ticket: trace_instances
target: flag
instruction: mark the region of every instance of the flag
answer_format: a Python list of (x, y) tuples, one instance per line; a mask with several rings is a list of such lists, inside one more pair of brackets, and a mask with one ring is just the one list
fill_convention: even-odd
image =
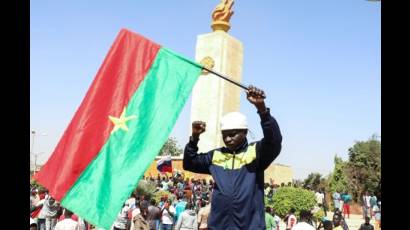
[(136, 187), (139, 180), (160, 150), (170, 134), (182, 108), (187, 100), (198, 77), (201, 73), (201, 66), (142, 36), (126, 29), (122, 29), (111, 47), (82, 102), (49, 159), (35, 177), (38, 182), (48, 189), (50, 194), (65, 207), (92, 224), (106, 229), (110, 228), (125, 201)]
[(165, 155), (167, 156), (163, 156), (160, 160), (157, 161), (157, 168), (159, 172), (164, 173), (168, 172), (172, 173), (172, 160), (170, 155)]

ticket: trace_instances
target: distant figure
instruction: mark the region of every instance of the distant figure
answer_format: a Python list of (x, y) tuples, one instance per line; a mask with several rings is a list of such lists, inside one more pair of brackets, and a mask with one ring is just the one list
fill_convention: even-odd
[(150, 230), (149, 223), (148, 219), (147, 221), (148, 209), (148, 205), (149, 207), (148, 201), (144, 200), (143, 199), (140, 203), (140, 213), (133, 217), (132, 222), (133, 223), (132, 228), (129, 229), (132, 230)]
[(333, 225), (332, 221), (326, 220), (322, 220), (324, 221), (321, 221), (317, 229), (318, 230), (322, 229), (323, 227), (323, 230), (333, 230)]
[(161, 216), (161, 212), (159, 208), (159, 207), (156, 206), (156, 201), (155, 199), (151, 199), (150, 204), (148, 207), (147, 217), (146, 218), (149, 223), (150, 227), (150, 230), (155, 230), (159, 228), (159, 223)]
[(164, 205), (161, 210), (162, 218), (161, 218), (163, 230), (172, 230), (173, 225), (174, 223), (173, 219), (175, 215), (176, 212), (174, 207), (170, 204), (172, 204), (172, 202), (169, 198), (164, 204)]
[(371, 217), (375, 216), (374, 215), (374, 214), (373, 210), (376, 205), (377, 207), (377, 198), (375, 194), (373, 193), (374, 194), (370, 197), (369, 201), (370, 199), (370, 203)]
[(365, 219), (365, 223), (360, 226), (359, 230), (374, 230), (373, 224), (372, 226), (370, 223), (370, 217), (366, 216)]
[(321, 190), (323, 191), (321, 191), (323, 195), (323, 208), (325, 216), (327, 216), (327, 212), (328, 206), (326, 198), (326, 193), (324, 189)]
[(55, 226), (54, 230), (80, 230), (80, 226), (79, 223), (71, 218), (73, 214), (70, 210), (66, 209), (64, 211), (64, 216), (65, 218), (61, 221), (58, 222)]
[(341, 226), (343, 230), (347, 230), (349, 229), (345, 220), (342, 215), (342, 212), (338, 209), (336, 209), (334, 213), (334, 214), (333, 218), (336, 215), (340, 217), (340, 226)]
[(345, 218), (347, 213), (348, 218), (350, 218), (350, 203), (352, 199), (352, 197), (346, 192), (345, 191), (341, 197), (343, 201), (343, 217)]
[(296, 212), (295, 208), (291, 208), (289, 213), (285, 218), (285, 222), (287, 223), (286, 226), (286, 230), (290, 230), (292, 229), (295, 224), (296, 226), (297, 220), (297, 219), (295, 215), (295, 210)]
[(311, 222), (311, 215), (310, 211), (305, 210), (301, 210), (300, 214), (300, 218), (298, 223), (291, 229), (294, 230), (315, 230), (315, 229), (312, 225), (308, 224)]
[(341, 199), (339, 191), (335, 191), (332, 196), (334, 205), (334, 209), (336, 210), (337, 209), (341, 210), (340, 203), (340, 199)]
[(126, 230), (128, 227), (128, 212), (129, 208), (128, 205), (124, 204), (115, 221), (114, 222), (113, 226), (113, 230)]
[(206, 206), (202, 207), (199, 211), (198, 214), (198, 218), (199, 230), (208, 230), (208, 226), (207, 224), (211, 208), (211, 204), (208, 203), (210, 202), (206, 202)]
[(333, 218), (334, 230), (343, 230), (343, 227), (341, 225), (341, 215), (339, 214), (334, 214)]
[(270, 230), (273, 229), (276, 224), (275, 223), (274, 217), (269, 213), (271, 213), (271, 209), (270, 207), (266, 207), (265, 210), (265, 221), (266, 229)]
[(370, 215), (370, 197), (368, 192), (366, 191), (364, 195), (362, 197), (362, 201), (363, 215), (363, 219), (365, 219), (365, 217)]
[(281, 219), (280, 218), (277, 214), (276, 216), (276, 210), (273, 208), (271, 208), (271, 215), (273, 216), (275, 223), (274, 227), (273, 225), (273, 230), (279, 230), (280, 222)]
[(186, 203), (185, 212), (184, 210), (178, 219), (178, 220), (175, 227), (175, 230), (198, 230), (198, 226), (197, 215), (195, 211), (194, 211), (191, 203)]
[(376, 229), (379, 230), (381, 227), (381, 203), (379, 200), (378, 205), (374, 206), (374, 209), (373, 210), (375, 214), (376, 225)]

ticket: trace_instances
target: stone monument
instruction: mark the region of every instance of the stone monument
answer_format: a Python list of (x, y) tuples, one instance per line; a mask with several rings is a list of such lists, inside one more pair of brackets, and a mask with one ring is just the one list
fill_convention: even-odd
[[(201, 135), (198, 146), (201, 153), (224, 145), (221, 135), (220, 126), (220, 120), (223, 115), (229, 112), (235, 111), (239, 111), (240, 105), (240, 94), (242, 89), (218, 77), (204, 71), (197, 81), (192, 93), (191, 122), (198, 120), (206, 122), (206, 132)], [(197, 36), (196, 53), (195, 58), (197, 62), (207, 63), (213, 65), (213, 70), (239, 82), (242, 80), (243, 46), (241, 42), (227, 33), (231, 27), (229, 21), (233, 14), (232, 7), (234, 3), (233, 0), (222, 0), (216, 7), (212, 14), (212, 22), (211, 26), (213, 32)]]

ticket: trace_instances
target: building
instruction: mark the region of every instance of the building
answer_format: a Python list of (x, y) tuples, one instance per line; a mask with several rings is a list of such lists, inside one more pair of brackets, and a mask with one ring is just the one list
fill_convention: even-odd
[[(270, 183), (271, 181), (276, 184), (280, 185), (282, 183), (286, 184), (293, 181), (293, 171), (291, 167), (286, 165), (273, 163), (265, 170), (265, 183)], [(174, 156), (170, 158), (172, 159), (172, 164), (174, 172), (179, 172), (185, 175), (185, 178), (205, 179), (208, 181), (212, 178), (210, 175), (204, 174), (199, 174), (190, 172), (183, 170), (182, 163), (182, 156)], [(157, 156), (146, 171), (144, 175), (146, 177), (157, 177), (159, 173), (157, 169), (157, 161), (162, 157)], [(166, 175), (171, 176), (171, 174), (169, 173)], [(166, 176), (160, 174), (161, 177)]]

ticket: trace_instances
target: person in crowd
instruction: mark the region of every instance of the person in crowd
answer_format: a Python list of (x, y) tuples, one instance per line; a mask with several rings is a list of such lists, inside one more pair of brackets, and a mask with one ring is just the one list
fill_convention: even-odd
[(113, 230), (127, 230), (129, 223), (128, 221), (129, 219), (127, 214), (129, 209), (128, 204), (124, 203), (122, 208), (119, 213), (116, 219), (113, 224)]
[(180, 216), (175, 226), (175, 230), (198, 230), (198, 224), (197, 215), (195, 211), (194, 211), (191, 203), (186, 203), (186, 205), (185, 209)]
[(275, 228), (274, 229), (275, 222), (274, 218), (271, 214), (271, 207), (266, 207), (265, 210), (265, 221), (266, 229), (269, 230), (274, 230)]
[(146, 217), (146, 219), (149, 223), (150, 230), (155, 230), (159, 229), (161, 216), (161, 212), (160, 208), (156, 206), (156, 201), (155, 199), (151, 199), (150, 204), (148, 207), (148, 211)]
[(199, 230), (208, 230), (208, 220), (210, 212), (211, 204), (208, 202), (206, 202), (206, 206), (202, 207), (199, 211), (198, 214), (198, 218)]
[(311, 219), (312, 215), (310, 211), (306, 210), (301, 210), (300, 213), (299, 221), (298, 222), (292, 229), (293, 230), (317, 230), (309, 223), (311, 223)]
[(291, 208), (289, 212), (285, 217), (284, 219), (286, 223), (286, 230), (290, 230), (294, 227), (293, 226), (297, 224), (297, 219), (295, 215), (296, 210), (295, 208)]
[(333, 198), (334, 210), (338, 209), (341, 210), (340, 203), (341, 198), (340, 195), (339, 191), (336, 190), (333, 194), (332, 197)]
[(134, 218), (133, 216), (132, 222), (133, 224), (130, 230), (150, 230), (150, 227), (148, 219), (147, 221), (148, 209), (148, 205), (149, 207), (148, 201), (144, 200), (143, 199), (140, 203), (140, 213), (138, 213)]
[(161, 218), (162, 230), (172, 230), (174, 222), (174, 218), (176, 211), (174, 207), (172, 206), (172, 202), (169, 198), (164, 204), (164, 205), (161, 209)]
[(335, 228), (333, 229), (336, 230), (343, 230), (343, 227), (341, 225), (341, 218), (342, 216), (340, 214), (336, 213), (333, 216), (333, 223)]
[(63, 213), (64, 217), (64, 219), (56, 223), (54, 230), (81, 230), (80, 225), (77, 221), (73, 220), (72, 217), (73, 213), (69, 210), (68, 209), (64, 209)]
[(374, 226), (370, 224), (370, 218), (371, 217), (367, 216), (365, 218), (365, 223), (364, 223), (360, 226), (359, 230), (374, 230)]
[(350, 204), (352, 200), (351, 194), (350, 196), (347, 192), (345, 192), (341, 195), (341, 199), (343, 200), (343, 218), (346, 218), (346, 213), (347, 215), (348, 220), (350, 217)]
[(366, 216), (370, 216), (370, 197), (368, 192), (366, 191), (362, 197), (361, 201), (362, 201), (363, 217), (364, 220)]
[(376, 205), (377, 207), (377, 198), (375, 194), (373, 192), (372, 197), (371, 195), (369, 200), (370, 202), (371, 218), (372, 216), (373, 218), (374, 214), (373, 210)]

